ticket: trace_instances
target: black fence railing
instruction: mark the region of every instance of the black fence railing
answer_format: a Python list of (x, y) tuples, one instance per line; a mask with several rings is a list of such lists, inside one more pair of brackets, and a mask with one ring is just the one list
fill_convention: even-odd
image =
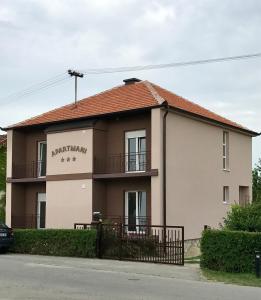
[(151, 156), (149, 151), (142, 152), (136, 152), (111, 155), (107, 157), (103, 158), (94, 158), (94, 172), (98, 174), (109, 174), (118, 173), (133, 172), (137, 172), (150, 171), (151, 167)]
[(18, 179), (21, 178), (33, 178), (42, 177), (46, 176), (46, 160), (41, 160), (37, 161), (33, 161), (29, 163), (19, 164), (14, 164), (13, 167), (13, 173), (12, 178)]
[(135, 230), (129, 231), (129, 224), (107, 224), (100, 222), (91, 224), (78, 223), (74, 224), (74, 229), (93, 229), (97, 231), (96, 246), (96, 256), (100, 258), (126, 260), (148, 262), (180, 265), (184, 265), (184, 226), (171, 226), (149, 225), (136, 225)]

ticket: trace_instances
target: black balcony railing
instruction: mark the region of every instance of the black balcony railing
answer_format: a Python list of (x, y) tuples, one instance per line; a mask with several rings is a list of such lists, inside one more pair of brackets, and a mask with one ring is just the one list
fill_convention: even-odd
[(105, 158), (94, 158), (94, 173), (101, 174), (126, 173), (124, 172), (140, 172), (149, 171), (151, 168), (151, 157), (150, 152), (146, 151), (142, 152), (135, 152), (124, 154), (119, 154), (111, 155)]
[(130, 217), (114, 215), (104, 215), (106, 216), (102, 216), (102, 220), (106, 222), (115, 224), (115, 223), (119, 224), (128, 225), (132, 227), (148, 225), (152, 224), (151, 223), (151, 218), (148, 216), (144, 216), (136, 217), (134, 216)]
[(21, 164), (14, 164), (13, 167), (13, 173), (12, 178), (18, 179), (21, 178), (35, 178), (42, 177), (46, 176), (46, 160), (41, 160), (37, 161), (33, 161), (29, 163)]

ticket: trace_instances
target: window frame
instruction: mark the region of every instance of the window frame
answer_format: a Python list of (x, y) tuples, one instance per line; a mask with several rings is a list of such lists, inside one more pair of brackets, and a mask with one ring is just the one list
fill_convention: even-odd
[[(47, 141), (45, 140), (41, 141), (38, 141), (37, 157), (37, 161), (36, 165), (37, 171), (37, 176), (38, 178), (42, 178), (46, 177), (46, 173), (47, 159)], [(46, 145), (46, 155), (45, 160), (43, 159), (41, 159), (41, 145), (44, 144)], [(41, 175), (42, 173), (42, 171), (43, 167), (42, 162), (45, 161), (45, 175)]]
[(230, 200), (229, 201), (230, 195), (230, 191), (229, 186), (223, 186), (223, 202), (224, 204), (228, 204)]
[(222, 152), (222, 164), (223, 170), (228, 171), (229, 171), (229, 132), (227, 131), (223, 131), (223, 135)]
[[(147, 205), (148, 205), (147, 200), (147, 194), (148, 194), (146, 190), (127, 190), (129, 191), (125, 191), (124, 208), (124, 217), (125, 221), (124, 224), (127, 225), (127, 232), (137, 232), (137, 231), (141, 232), (143, 231), (141, 227), (138, 225), (143, 225), (141, 224), (140, 223), (140, 217), (147, 217)], [(136, 230), (129, 230), (129, 193), (135, 193), (136, 219)], [(145, 200), (146, 208), (145, 212), (146, 214), (145, 216), (139, 216), (138, 206), (139, 204), (139, 194), (141, 193), (145, 193)]]
[[(144, 129), (140, 130), (129, 131), (125, 132), (125, 172), (128, 173), (132, 173), (145, 172), (146, 170), (146, 151), (147, 151), (146, 147), (147, 139), (146, 134), (146, 130)], [(136, 166), (135, 170), (129, 170), (129, 155), (130, 157), (129, 150), (129, 139), (135, 139), (136, 141), (135, 158), (136, 162)], [(141, 161), (142, 161), (139, 150), (139, 139), (140, 139), (143, 138), (145, 139), (145, 149), (144, 153), (145, 161), (145, 166), (143, 170), (141, 170)]]

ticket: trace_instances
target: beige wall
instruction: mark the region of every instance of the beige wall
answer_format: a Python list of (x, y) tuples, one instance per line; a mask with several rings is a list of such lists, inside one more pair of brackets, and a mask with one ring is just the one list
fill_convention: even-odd
[[(172, 113), (169, 113), (167, 120), (167, 225), (181, 225), (185, 226), (185, 238), (196, 238), (200, 236), (204, 224), (214, 227), (218, 227), (218, 225), (226, 214), (231, 204), (239, 202), (239, 186), (249, 186), (251, 191), (251, 159), (252, 161), (251, 137), (229, 130), (230, 171), (223, 171), (222, 166), (222, 151), (223, 129), (220, 127), (209, 125), (205, 123)], [(224, 204), (223, 202), (223, 186), (230, 186), (230, 204)]]
[[(13, 132), (14, 131), (10, 130), (8, 131), (7, 132), (7, 160), (6, 173), (6, 177), (11, 177), (12, 175), (12, 154), (13, 136)], [(6, 186), (6, 224), (9, 226), (11, 226), (11, 209), (12, 189), (12, 185), (11, 183), (7, 183)]]
[(151, 110), (151, 169), (158, 169), (159, 175), (151, 177), (151, 221), (152, 225), (163, 225), (163, 210), (162, 201), (163, 187), (162, 166), (163, 158), (162, 147), (163, 143), (162, 142), (162, 132), (163, 122), (162, 124), (163, 113), (161, 109), (157, 108)]
[[(83, 180), (46, 181), (46, 191), (47, 195), (46, 204), (47, 209), (46, 214), (46, 228), (73, 228), (73, 224), (76, 222), (91, 222), (92, 218), (92, 180), (85, 179)], [(90, 173), (93, 169), (93, 129), (81, 129), (55, 133), (51, 133), (47, 135), (47, 175), (77, 174), (84, 173)], [(68, 145), (77, 146), (87, 148), (86, 154), (74, 151), (68, 151), (52, 156), (52, 151), (60, 147), (65, 147)], [(67, 158), (71, 158), (68, 163)], [(76, 161), (71, 160), (75, 157)], [(65, 161), (62, 162), (62, 157)]]
[(46, 228), (73, 228), (73, 224), (77, 222), (82, 222), (87, 223), (91, 222), (92, 218), (92, 180), (85, 179), (87, 180), (77, 180), (57, 181), (53, 181), (47, 182), (46, 187), (47, 196), (46, 203)]
[(12, 185), (11, 183), (7, 183), (6, 186), (6, 209), (5, 207), (6, 215), (6, 224), (9, 226), (11, 226), (11, 207), (12, 191)]
[[(49, 133), (47, 136), (47, 175), (70, 174), (85, 173), (92, 172), (93, 168), (93, 129), (84, 129), (80, 130), (75, 130), (63, 132), (53, 133)], [(52, 156), (52, 151), (60, 147), (68, 146), (73, 145), (87, 148), (86, 154), (80, 152), (72, 151), (65, 152)], [(76, 157), (76, 161), (72, 161), (72, 157)], [(69, 162), (67, 162), (67, 158), (71, 158)], [(62, 158), (64, 159), (64, 162), (61, 162)]]

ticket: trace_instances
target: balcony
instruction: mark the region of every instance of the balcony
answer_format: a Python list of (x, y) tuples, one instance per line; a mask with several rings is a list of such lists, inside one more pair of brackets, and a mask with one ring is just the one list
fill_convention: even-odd
[(43, 160), (39, 161), (33, 161), (29, 163), (19, 164), (14, 164), (13, 167), (13, 173), (12, 178), (15, 179), (22, 179), (31, 178), (29, 179), (38, 178), (44, 178), (46, 175), (46, 160)]
[[(94, 158), (94, 178), (100, 178), (105, 177), (109, 178), (114, 177), (125, 177), (142, 176), (147, 175), (156, 171), (157, 170), (151, 170), (151, 154), (147, 150), (143, 152), (134, 152), (125, 154), (119, 154), (111, 155), (105, 158)], [(156, 173), (152, 175), (157, 175)]]

